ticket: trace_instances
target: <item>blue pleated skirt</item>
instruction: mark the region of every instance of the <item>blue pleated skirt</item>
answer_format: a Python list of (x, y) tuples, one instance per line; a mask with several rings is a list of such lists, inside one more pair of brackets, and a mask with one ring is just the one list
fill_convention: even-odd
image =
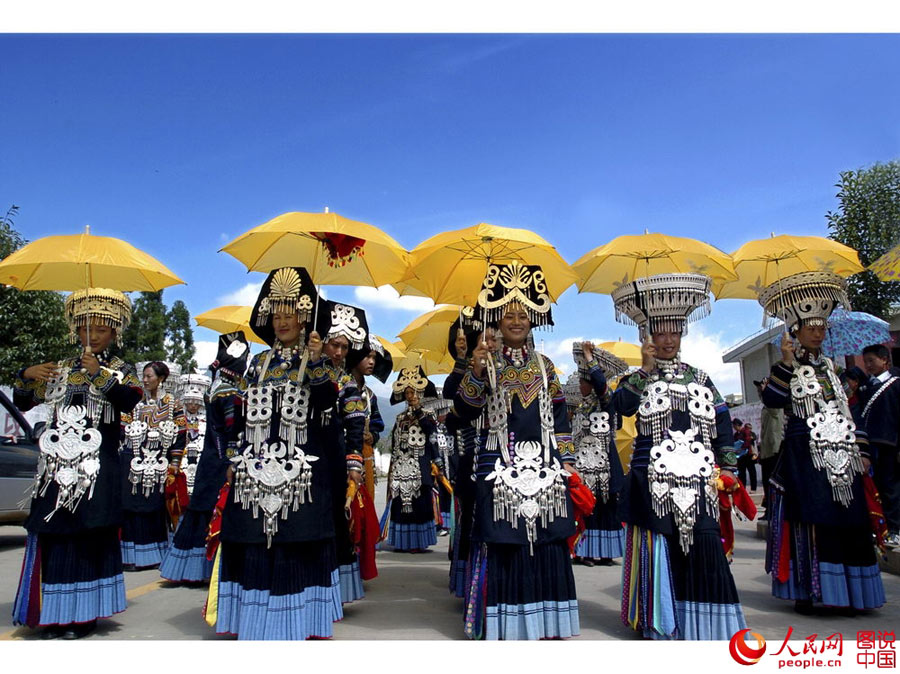
[(620, 527), (618, 530), (586, 529), (579, 540), (575, 550), (575, 556), (598, 559), (603, 558), (620, 558), (624, 555), (625, 539), (625, 529)]
[(211, 577), (213, 562), (206, 558), (206, 538), (211, 514), (203, 512), (188, 510), (181, 519), (174, 535), (172, 544), (165, 553), (160, 568), (160, 575), (164, 578), (178, 582), (207, 582)]
[(388, 544), (398, 550), (424, 549), (437, 544), (435, 525), (431, 520), (422, 523), (414, 524), (399, 523), (392, 519), (389, 526)]
[(123, 564), (130, 564), (138, 568), (152, 568), (160, 565), (170, 543), (167, 515), (165, 509), (151, 512), (143, 512), (123, 511), (123, 520), (121, 530), (121, 552)]
[(218, 576), (216, 633), (236, 634), (240, 640), (302, 640), (310, 638), (329, 638), (333, 635), (332, 623), (344, 617), (341, 605), (340, 575), (336, 564), (333, 538), (319, 541), (279, 544), (274, 542), (270, 549), (264, 544), (242, 544), (223, 541), (220, 548)]
[(349, 603), (364, 598), (365, 594), (362, 582), (360, 570), (359, 561), (357, 560), (349, 564), (341, 564), (338, 569), (341, 598), (341, 603)]
[(28, 534), (25, 555), (18, 591), (13, 607), (13, 623), (31, 626), (83, 623), (124, 611), (126, 607), (125, 586), (116, 527), (105, 527), (70, 535)]

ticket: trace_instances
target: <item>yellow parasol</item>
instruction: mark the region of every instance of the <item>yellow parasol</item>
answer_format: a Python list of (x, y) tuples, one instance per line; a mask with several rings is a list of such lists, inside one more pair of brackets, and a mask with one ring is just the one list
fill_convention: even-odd
[(410, 350), (406, 348), (402, 341), (394, 342), (394, 347), (403, 351), (403, 357), (394, 360), (393, 371), (398, 371), (404, 368), (413, 368), (421, 365), (426, 376), (449, 374), (453, 369), (455, 363), (452, 357), (426, 350)]
[(467, 306), (475, 306), (488, 266), (493, 263), (504, 264), (516, 260), (525, 265), (540, 265), (546, 280), (550, 297), (554, 302), (577, 278), (571, 268), (550, 243), (530, 230), (503, 227), (482, 223), (472, 227), (440, 233), (423, 242), (410, 251), (410, 273), (394, 286), (401, 294), (422, 294), (440, 304), (446, 303)]
[(250, 326), (250, 319), (252, 311), (251, 306), (226, 305), (209, 310), (194, 317), (197, 325), (223, 334), (238, 331), (242, 332), (248, 341), (260, 344), (266, 343), (257, 336)]
[(450, 327), (460, 316), (461, 307), (453, 305), (446, 305), (425, 313), (411, 321), (398, 335), (407, 351), (412, 350), (428, 351), (443, 358), (448, 355), (448, 339)]
[(621, 359), (630, 366), (640, 366), (642, 362), (641, 348), (639, 345), (626, 342), (621, 340), (604, 342), (597, 344), (598, 348), (602, 349)]
[(107, 288), (120, 291), (155, 291), (184, 282), (156, 259), (122, 240), (110, 237), (91, 235), (87, 226), (83, 234), (49, 236), (33, 241), (6, 257), (0, 264), (0, 283), (24, 290), (72, 291), (92, 287)]
[(406, 354), (402, 347), (402, 342), (398, 344), (390, 341), (380, 336), (376, 335), (376, 339), (381, 343), (385, 350), (390, 356), (393, 363), (395, 363), (404, 358)]
[(719, 285), (713, 284), (713, 291), (717, 298), (757, 299), (760, 291), (771, 284), (798, 273), (812, 271), (827, 271), (846, 277), (865, 270), (860, 263), (858, 254), (854, 249), (830, 239), (816, 236), (773, 235), (769, 238), (754, 240), (746, 243), (732, 254), (737, 274), (737, 280)]
[(900, 281), (900, 244), (892, 248), (870, 265), (868, 269), (876, 274), (881, 281)]
[(579, 277), (578, 286), (580, 292), (611, 293), (619, 286), (633, 281), (637, 278), (666, 273), (701, 273), (723, 282), (736, 278), (731, 257), (717, 248), (695, 239), (646, 232), (642, 235), (623, 235), (588, 252), (571, 266)]
[(316, 285), (361, 285), (377, 287), (399, 281), (408, 273), (408, 253), (400, 244), (377, 227), (343, 217), (327, 211), (321, 213), (288, 212), (244, 233), (220, 249), (244, 263), (249, 271), (268, 272), (281, 267), (298, 266), (306, 268)]

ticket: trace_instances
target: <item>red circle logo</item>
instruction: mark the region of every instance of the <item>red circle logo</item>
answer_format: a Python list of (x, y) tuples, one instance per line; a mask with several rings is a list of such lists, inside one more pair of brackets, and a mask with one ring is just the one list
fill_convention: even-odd
[[(748, 629), (744, 629), (733, 635), (729, 643), (729, 651), (732, 658), (738, 663), (742, 665), (751, 665), (757, 663), (765, 653), (766, 649), (766, 643), (764, 638), (759, 634)], [(752, 648), (745, 642), (745, 634), (750, 633), (757, 641), (757, 649)]]

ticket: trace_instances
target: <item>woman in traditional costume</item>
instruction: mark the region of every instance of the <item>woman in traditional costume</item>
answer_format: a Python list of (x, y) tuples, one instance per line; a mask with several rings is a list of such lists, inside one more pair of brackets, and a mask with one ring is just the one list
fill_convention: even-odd
[(376, 471), (374, 449), (386, 427), (379, 410), (377, 397), (365, 381), (366, 376), (373, 376), (384, 384), (392, 372), (392, 359), (377, 338), (370, 334), (368, 344), (357, 350), (351, 350), (347, 355), (346, 366), (358, 389), (363, 403), (366, 421), (363, 436), (364, 486), (373, 502), (375, 497)]
[(596, 504), (592, 513), (585, 518), (585, 529), (578, 541), (575, 551), (575, 560), (586, 566), (593, 566), (595, 562), (607, 566), (612, 565), (613, 559), (622, 557), (624, 552), (625, 532), (617, 513), (618, 495), (624, 482), (624, 475), (615, 443), (615, 436), (618, 425), (618, 416), (612, 407), (607, 382), (625, 373), (629, 367), (624, 361), (603, 349), (595, 348), (592, 342), (574, 342), (573, 355), (576, 365), (581, 400), (575, 408), (572, 424), (576, 456), (575, 468), (584, 483), (595, 494)]
[(321, 340), (317, 332), (307, 334), (316, 299), (316, 289), (305, 269), (287, 267), (270, 272), (251, 315), (251, 327), (271, 348), (253, 357), (245, 378), (245, 432), (240, 452), (234, 459), (233, 484), (223, 512), (219, 544), (206, 610), (206, 620), (220, 633), (234, 633), (241, 639), (273, 639), (290, 640), (331, 637), (333, 621), (342, 617), (337, 563), (335, 555), (332, 498), (334, 462), (338, 462), (351, 478), (359, 482), (361, 463), (324, 444), (323, 414), (334, 408), (338, 391), (326, 372)]
[(766, 569), (773, 577), (773, 596), (795, 601), (795, 610), (805, 615), (814, 612), (814, 604), (846, 609), (847, 613), (882, 607), (885, 595), (873, 544), (863, 483), (864, 461), (869, 456), (866, 434), (853, 423), (846, 396), (831, 360), (823, 356), (821, 348), (830, 314), (840, 304), (850, 309), (845, 280), (831, 272), (806, 272), (785, 278), (765, 288), (758, 298), (768, 315), (781, 319), (792, 334), (782, 337), (782, 360), (774, 365), (761, 396), (765, 407), (787, 409), (785, 440), (770, 482), (772, 490)]
[[(186, 421), (186, 446), (182, 469), (185, 479), (185, 487), (190, 499), (173, 537), (172, 544), (166, 554), (160, 567), (160, 576), (173, 581), (195, 583), (206, 583), (211, 576), (212, 562), (206, 558), (206, 539), (218, 489), (224, 484), (224, 470), (214, 471), (220, 478), (218, 485), (202, 485), (206, 478), (200, 470), (200, 463), (204, 453), (215, 454), (215, 440), (207, 444), (206, 439), (209, 429), (209, 415), (207, 402), (210, 379), (206, 375), (188, 374), (181, 377), (182, 402)], [(244, 345), (244, 363), (246, 363), (246, 342)], [(195, 493), (203, 498), (195, 498)]]
[(709, 314), (709, 278), (699, 274), (664, 274), (637, 279), (621, 286), (612, 293), (618, 321), (638, 325), (642, 342), (642, 368), (621, 381), (612, 398), (614, 410), (625, 417), (637, 414), (637, 432), (630, 467), (620, 498), (620, 517), (627, 525), (623, 572), (622, 621), (651, 639), (727, 640), (746, 625), (733, 578), (720, 541), (719, 510), (716, 479), (720, 471), (732, 474), (736, 464), (732, 443), (731, 419), (725, 402), (706, 373), (680, 360), (680, 344), (687, 322)]
[(476, 317), (483, 325), (499, 328), (500, 352), (490, 352), (482, 340), (475, 349), (454, 401), (455, 414), (472, 421), (484, 415), (485, 442), (475, 459), (476, 501), (472, 539), (473, 553), (466, 604), (465, 631), (470, 638), (513, 639), (567, 638), (579, 634), (579, 618), (572, 564), (566, 539), (575, 532), (572, 503), (568, 491), (568, 474), (574, 471), (575, 455), (563, 391), (551, 360), (536, 352), (530, 339), (532, 326), (552, 326), (551, 302), (540, 266), (490, 264), (478, 301)]
[(122, 516), (119, 454), (120, 415), (131, 411), (142, 397), (141, 387), (133, 368), (108, 352), (113, 341), (118, 343), (131, 318), (131, 304), (127, 297), (118, 291), (95, 288), (72, 293), (66, 300), (65, 311), (72, 343), (79, 339), (85, 350), (81, 356), (30, 367), (19, 372), (13, 393), (16, 406), (24, 412), (43, 402), (50, 407), (49, 425), (39, 439), (41, 453), (26, 528), (28, 532), (24, 563), (13, 611), (14, 624), (47, 626), (42, 637), (76, 639), (93, 631), (97, 618), (110, 616), (126, 609), (125, 587), (118, 537)]
[(165, 391), (163, 386), (169, 375), (168, 365), (156, 360), (143, 366), (144, 399), (137, 405), (132, 413), (123, 416), (124, 433), (120, 457), (123, 466), (122, 483), (123, 521), (121, 535), (121, 544), (124, 569), (130, 571), (160, 566), (169, 546), (169, 516), (164, 495), (167, 482), (173, 480), (180, 470), (186, 439), (185, 417), (181, 403), (173, 394)]
[[(347, 372), (346, 359), (351, 349), (360, 349), (368, 343), (368, 325), (363, 309), (328, 300), (320, 302), (317, 319), (317, 331), (322, 337), (327, 370), (338, 391), (335, 408), (326, 414), (326, 446), (337, 448), (341, 455), (351, 456), (362, 465), (363, 457), (364, 406), (356, 382)], [(342, 604), (360, 600), (365, 596), (356, 549), (351, 539), (345, 506), (347, 478), (345, 466), (334, 463), (332, 495), (336, 553), (338, 564)]]
[(391, 435), (391, 464), (389, 469), (387, 498), (390, 510), (389, 532), (387, 541), (396, 551), (423, 552), (429, 547), (437, 543), (432, 496), (433, 479), (431, 465), (439, 459), (430, 437), (436, 428), (436, 421), (433, 415), (422, 408), (422, 397), (437, 397), (435, 385), (427, 379), (421, 367), (401, 369), (393, 386), (390, 401), (392, 405), (405, 401), (408, 407), (397, 416)]

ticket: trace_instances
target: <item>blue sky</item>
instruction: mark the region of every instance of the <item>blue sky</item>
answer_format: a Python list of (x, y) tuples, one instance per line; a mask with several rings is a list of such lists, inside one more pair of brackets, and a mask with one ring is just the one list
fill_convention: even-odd
[[(28, 238), (79, 231), (89, 223), (94, 233), (122, 237), (160, 259), (189, 283), (165, 291), (166, 302), (183, 298), (193, 315), (236, 298), (263, 279), (217, 249), (242, 232), (286, 211), (331, 210), (381, 227), (409, 248), (437, 232), (485, 222), (533, 229), (552, 242), (568, 261), (620, 234), (653, 231), (697, 237), (728, 251), (771, 232), (826, 235), (825, 213), (837, 206), (835, 185), (839, 172), (897, 158), (900, 150), (900, 35), (504, 35), (1, 35), (0, 77), (5, 99), (0, 125), (0, 207), (20, 205), (16, 226)], [(762, 312), (755, 302), (733, 300), (716, 303), (711, 317), (693, 327), (685, 342), (685, 359), (708, 368), (725, 393), (740, 391), (736, 370), (719, 362), (720, 351), (759, 328)], [(572, 287), (555, 308), (556, 330), (542, 334), (547, 352), (571, 372), (566, 340), (577, 337), (635, 340), (636, 330), (614, 323), (609, 297), (577, 293)], [(391, 338), (424, 308), (421, 304), (329, 286), (327, 296), (367, 306), (374, 330)], [(212, 343), (215, 334), (198, 328), (195, 338)]]

